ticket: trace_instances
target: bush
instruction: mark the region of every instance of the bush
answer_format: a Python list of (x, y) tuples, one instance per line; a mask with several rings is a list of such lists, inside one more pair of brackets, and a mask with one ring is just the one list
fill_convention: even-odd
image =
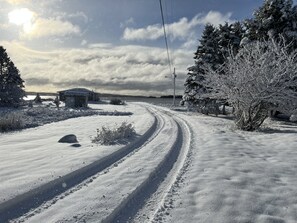
[(253, 42), (242, 47), (236, 56), (231, 54), (223, 68), (225, 75), (221, 75), (220, 70), (214, 71), (210, 69), (208, 70), (210, 74), (208, 77), (209, 88), (213, 89), (211, 97), (216, 98), (227, 99), (227, 101), (235, 110), (234, 114), (236, 119), (236, 124), (239, 129), (249, 131), (253, 131), (259, 128), (267, 117), (269, 111), (274, 110), (290, 114), (297, 106), (297, 96), (296, 92), (297, 80), (297, 64), (296, 66), (297, 50), (289, 54), (289, 45), (281, 41), (277, 42), (272, 39), (264, 42)]
[(100, 129), (97, 129), (97, 136), (91, 141), (94, 143), (99, 143), (105, 145), (119, 144), (123, 144), (127, 142), (127, 139), (133, 137), (136, 133), (134, 128), (132, 124), (128, 124), (125, 122), (123, 122), (120, 126), (114, 129), (109, 129), (105, 127), (102, 127), (100, 131)]
[(110, 100), (110, 104), (115, 105), (124, 105), (125, 103), (125, 102), (118, 98), (113, 98)]
[(0, 132), (5, 132), (14, 130), (18, 130), (23, 128), (23, 120), (20, 114), (13, 112), (14, 113), (10, 113), (6, 114), (0, 118)]

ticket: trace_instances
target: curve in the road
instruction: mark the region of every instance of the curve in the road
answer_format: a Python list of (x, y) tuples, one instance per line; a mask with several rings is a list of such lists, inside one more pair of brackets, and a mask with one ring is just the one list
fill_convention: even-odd
[[(136, 214), (145, 204), (147, 199), (155, 192), (156, 192), (159, 186), (164, 180), (173, 167), (179, 156), (183, 145), (183, 131), (180, 123), (173, 119), (173, 120), (177, 126), (178, 131), (177, 136), (173, 145), (170, 150), (162, 161), (144, 182), (133, 191), (113, 212), (105, 219), (101, 222), (127, 222), (133, 218)], [(163, 112), (162, 112), (165, 115), (169, 115)]]
[(178, 196), (177, 192), (184, 180), (184, 176), (192, 162), (192, 157), (193, 153), (192, 148), (192, 141), (191, 141), (193, 134), (193, 130), (189, 124), (188, 121), (178, 115), (174, 118), (178, 118), (181, 122), (186, 130), (188, 139), (188, 145), (185, 151), (184, 152), (183, 157), (180, 157), (184, 160), (181, 163), (171, 184), (167, 187), (166, 192), (163, 196), (162, 201), (159, 205), (159, 208), (156, 209), (152, 219), (151, 218), (151, 222), (160, 222), (160, 219), (162, 219), (169, 216), (168, 212), (172, 208), (173, 202), (175, 199), (174, 197)]

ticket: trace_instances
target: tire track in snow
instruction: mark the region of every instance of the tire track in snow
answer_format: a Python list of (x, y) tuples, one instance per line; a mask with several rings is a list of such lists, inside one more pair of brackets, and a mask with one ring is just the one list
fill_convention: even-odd
[(153, 140), (160, 130), (163, 126), (159, 127), (160, 129), (158, 129), (158, 125), (160, 125), (160, 120), (150, 111), (149, 111), (154, 117), (154, 122), (152, 126), (140, 137), (131, 143), (115, 152), (73, 172), (69, 173), (64, 176), (49, 182), (43, 185), (2, 203), (0, 205), (0, 222), (7, 222), (11, 220), (19, 217), (25, 214), (31, 210), (40, 206), (45, 202), (50, 200), (81, 183), (87, 179), (97, 174), (132, 153), (136, 150), (140, 149), (143, 145)]
[(185, 179), (184, 175), (187, 171), (189, 167), (192, 163), (192, 139), (193, 131), (187, 120), (179, 116), (178, 113), (174, 113), (168, 110), (158, 106), (159, 111), (161, 109), (164, 113), (171, 117), (181, 125), (182, 129), (183, 139), (183, 144), (181, 149), (180, 154), (175, 164), (159, 187), (157, 191), (148, 199), (145, 205), (136, 215), (130, 222), (136, 223), (137, 222), (160, 222), (169, 215), (169, 211), (173, 208), (175, 196), (178, 195), (178, 190), (182, 185)]
[[(144, 207), (151, 196), (158, 190), (160, 186), (165, 180), (179, 158), (182, 148), (184, 144), (184, 135), (185, 137), (184, 129), (185, 127), (178, 121), (173, 117), (172, 113), (169, 113), (163, 110), (157, 109), (157, 111), (171, 117), (178, 129), (176, 138), (174, 143), (170, 150), (164, 158), (146, 180), (133, 191), (115, 210), (106, 218), (101, 222), (109, 223), (107, 222), (128, 222), (132, 220), (136, 215), (140, 209)], [(182, 160), (182, 166), (184, 166)]]
[[(167, 188), (165, 193), (163, 195), (162, 200), (159, 205), (159, 207), (155, 212), (153, 218), (150, 222), (163, 222), (164, 218), (168, 217), (170, 212), (169, 211), (174, 208), (174, 204), (175, 196), (178, 196), (178, 190), (181, 186), (183, 183), (185, 179), (185, 174), (188, 170), (192, 163), (192, 157), (193, 153), (192, 148), (193, 148), (192, 143), (193, 131), (187, 120), (177, 115), (179, 120), (182, 122), (183, 126), (186, 130), (187, 134), (184, 135), (188, 140), (183, 156), (180, 161), (180, 166), (176, 166), (176, 172), (171, 184), (169, 184)], [(173, 114), (171, 113), (171, 115), (175, 115)]]
[[(159, 186), (160, 182), (166, 177), (167, 173), (171, 168), (171, 164), (175, 162), (175, 158), (179, 156), (177, 141), (182, 145), (180, 130), (177, 123), (168, 115), (157, 109), (152, 109), (157, 119), (159, 119), (162, 126), (156, 133), (156, 139), (146, 143), (143, 148), (139, 150), (119, 161), (105, 173), (97, 174), (88, 185), (80, 190), (75, 191), (64, 198), (54, 200), (54, 203), (50, 204), (51, 201), (47, 202), (49, 206), (45, 203), (42, 207), (17, 220), (21, 221), (38, 222), (51, 216), (57, 214), (60, 215), (54, 218), (53, 222), (101, 222), (102, 220), (106, 222), (124, 222), (132, 217), (146, 201), (146, 198), (150, 196)], [(78, 208), (74, 204), (71, 208), (69, 204), (76, 203), (79, 199), (82, 203)], [(175, 151), (173, 156), (173, 149)]]

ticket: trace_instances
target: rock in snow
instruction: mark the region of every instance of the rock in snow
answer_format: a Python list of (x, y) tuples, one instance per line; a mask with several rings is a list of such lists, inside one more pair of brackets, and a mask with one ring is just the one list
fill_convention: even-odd
[(58, 142), (61, 143), (78, 143), (76, 135), (72, 134), (68, 134), (70, 135), (66, 135), (61, 138)]

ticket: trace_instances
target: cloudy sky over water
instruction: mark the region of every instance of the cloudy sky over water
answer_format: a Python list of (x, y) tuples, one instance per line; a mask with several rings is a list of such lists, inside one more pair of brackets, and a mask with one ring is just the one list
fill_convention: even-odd
[[(157, 95), (172, 94), (172, 81), (170, 75), (163, 34), (159, 0), (0, 0), (0, 44), (6, 48), (9, 55), (18, 67), (25, 82), (27, 91), (35, 91), (52, 92), (73, 87), (86, 87), (104, 93), (115, 93), (139, 95)], [(177, 72), (177, 93), (182, 94), (183, 90), (183, 84), (187, 72), (186, 68), (193, 64), (193, 54), (196, 49), (203, 27), (207, 23), (217, 24), (241, 20), (252, 17), (252, 12), (262, 4), (263, 0), (162, 0), (172, 62)]]

